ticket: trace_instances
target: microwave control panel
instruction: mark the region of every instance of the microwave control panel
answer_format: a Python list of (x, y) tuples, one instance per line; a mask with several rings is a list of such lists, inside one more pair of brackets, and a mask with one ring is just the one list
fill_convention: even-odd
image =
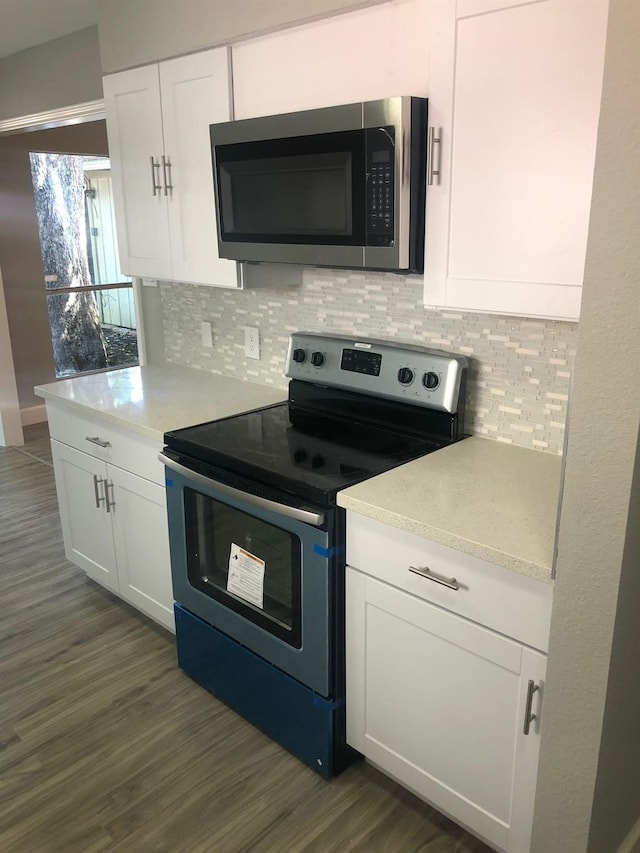
[(367, 246), (392, 246), (394, 242), (394, 182), (395, 160), (395, 129), (391, 126), (366, 129), (367, 202)]

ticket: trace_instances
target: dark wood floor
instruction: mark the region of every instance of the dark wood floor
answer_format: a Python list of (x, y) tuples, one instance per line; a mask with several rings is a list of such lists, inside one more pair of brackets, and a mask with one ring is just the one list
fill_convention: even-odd
[(151, 853), (313, 853), (489, 853), (486, 847), (368, 765), (361, 761), (330, 783), (324, 781), (181, 673), (176, 665), (173, 636), (88, 579), (64, 557), (46, 429), (28, 427), (26, 448), (0, 448), (0, 849), (4, 853)]

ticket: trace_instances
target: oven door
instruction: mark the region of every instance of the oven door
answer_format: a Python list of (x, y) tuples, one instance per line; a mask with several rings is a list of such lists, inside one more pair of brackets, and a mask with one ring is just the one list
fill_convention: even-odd
[[(250, 492), (251, 484), (245, 484), (242, 490), (189, 468), (189, 460), (180, 455), (179, 461), (165, 454), (160, 455), (167, 468), (166, 485), (173, 586), (175, 602), (324, 697), (332, 694), (333, 629), (336, 561), (330, 540), (334, 511), (317, 508), (296, 506), (281, 495), (258, 496)], [(220, 478), (229, 479), (229, 475), (219, 472)]]

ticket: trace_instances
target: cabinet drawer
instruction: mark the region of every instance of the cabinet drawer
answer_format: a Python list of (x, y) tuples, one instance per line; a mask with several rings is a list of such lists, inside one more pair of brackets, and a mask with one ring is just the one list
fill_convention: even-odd
[[(352, 567), (413, 595), (542, 651), (547, 651), (552, 597), (552, 585), (513, 572), (355, 513), (347, 512), (347, 562)], [(439, 580), (444, 580), (459, 588), (452, 589), (426, 576), (428, 571)], [(411, 572), (410, 567), (418, 569), (421, 573)]]
[[(92, 417), (47, 403), (47, 412), (50, 436), (58, 441), (159, 484), (164, 486), (164, 469), (157, 456), (161, 446), (149, 438), (127, 430), (98, 417)], [(98, 440), (101, 444), (88, 440), (93, 438)]]

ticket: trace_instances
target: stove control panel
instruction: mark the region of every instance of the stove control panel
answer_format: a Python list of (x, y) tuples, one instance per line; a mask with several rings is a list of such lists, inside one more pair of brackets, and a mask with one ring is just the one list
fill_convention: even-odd
[(452, 413), (459, 411), (468, 361), (465, 357), (412, 345), (402, 345), (387, 341), (326, 336), (315, 333), (300, 332), (291, 334), (285, 374), (290, 378), (377, 396)]
[(341, 369), (343, 370), (375, 376), (380, 375), (382, 357), (380, 353), (363, 350), (345, 348), (342, 350), (341, 363)]

